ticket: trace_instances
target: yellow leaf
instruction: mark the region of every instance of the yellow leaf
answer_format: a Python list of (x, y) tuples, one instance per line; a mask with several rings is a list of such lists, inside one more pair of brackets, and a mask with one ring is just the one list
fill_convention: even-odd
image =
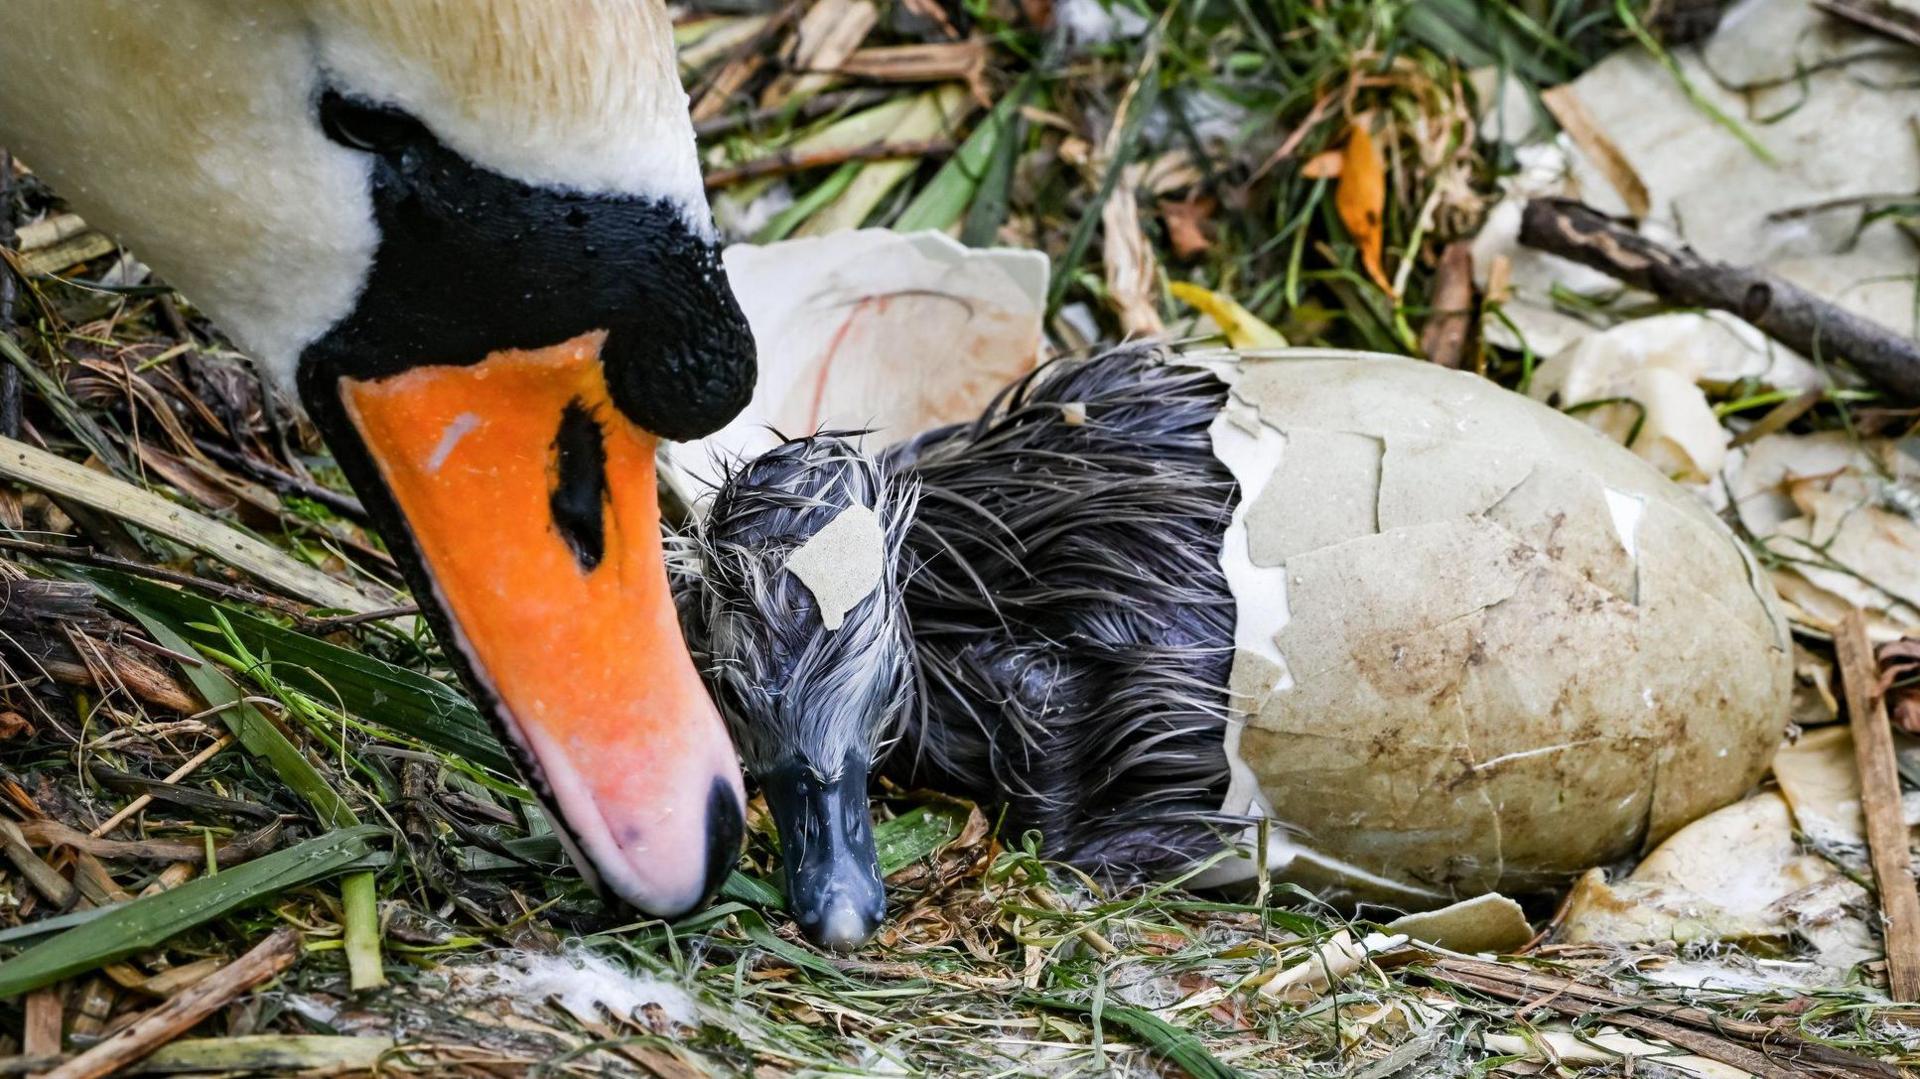
[(1220, 327), (1232, 347), (1245, 349), (1286, 347), (1287, 343), (1281, 334), (1228, 296), (1186, 282), (1173, 282), (1168, 287), (1175, 297), (1211, 317)]
[(1384, 206), (1386, 190), (1384, 159), (1364, 126), (1356, 122), (1352, 126), (1345, 149), (1335, 201), (1338, 214), (1358, 249), (1368, 274), (1379, 287), (1391, 295), (1393, 290), (1382, 263)]

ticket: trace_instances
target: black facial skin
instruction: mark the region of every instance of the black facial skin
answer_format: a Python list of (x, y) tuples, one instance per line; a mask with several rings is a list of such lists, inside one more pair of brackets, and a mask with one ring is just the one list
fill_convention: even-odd
[(488, 171), (442, 145), (422, 124), (395, 110), (365, 106), (329, 92), (318, 105), (323, 127), (333, 138), (373, 156), (372, 200), (381, 238), (368, 283), (354, 311), (309, 348), (302, 358), (302, 397), (332, 396), (338, 376), (370, 378), (428, 364), (469, 365), (500, 349), (549, 347), (596, 328), (609, 331), (602, 357), (611, 398), (627, 419), (663, 438), (685, 440), (712, 433), (743, 409), (752, 395), (755, 348), (747, 323), (728, 287), (716, 246), (691, 232), (680, 208), (647, 198), (576, 194), (528, 185)]
[(863, 755), (857, 754), (834, 780), (823, 780), (799, 763), (774, 770), (760, 777), (780, 839), (789, 906), (807, 937), (819, 946), (848, 952), (868, 941), (885, 916), (884, 887), (875, 870), (878, 864), (869, 813), (867, 791), (868, 767)]
[[(727, 284), (716, 245), (691, 232), (679, 208), (648, 198), (579, 194), (528, 185), (483, 169), (440, 143), (426, 127), (406, 113), (326, 93), (315, 108), (329, 138), (373, 157), (372, 197), (380, 238), (369, 279), (352, 312), (306, 349), (299, 363), (300, 396), (417, 597), (435, 592), (406, 524), (346, 413), (339, 389), (341, 378), (372, 379), (427, 365), (471, 365), (499, 350), (545, 348), (598, 329), (608, 332), (600, 357), (612, 402), (627, 420), (665, 439), (694, 439), (725, 426), (749, 401), (756, 371), (751, 331)], [(583, 409), (567, 409), (554, 435), (552, 521), (590, 573), (603, 552), (600, 510), (607, 488), (600, 418)], [(709, 803), (706, 895), (715, 892), (737, 859), (744, 833), (744, 811), (731, 787), (718, 784)], [(546, 778), (499, 725), (500, 702), (458, 648), (447, 648), (448, 659), (558, 826)], [(424, 602), (421, 610), (442, 642), (457, 640), (444, 610)], [(582, 873), (599, 889), (591, 866)]]

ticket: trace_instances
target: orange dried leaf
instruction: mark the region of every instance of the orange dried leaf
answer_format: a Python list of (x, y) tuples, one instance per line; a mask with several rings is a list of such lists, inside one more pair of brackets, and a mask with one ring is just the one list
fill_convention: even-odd
[(1301, 167), (1301, 175), (1308, 179), (1332, 179), (1343, 175), (1344, 150), (1327, 150), (1313, 156)]
[(1183, 200), (1162, 199), (1158, 207), (1175, 255), (1182, 259), (1192, 259), (1208, 251), (1212, 245), (1212, 241), (1207, 234), (1211, 219), (1218, 206), (1214, 199), (1203, 197), (1196, 197)]
[(1393, 290), (1382, 263), (1384, 237), (1385, 161), (1365, 127), (1354, 123), (1343, 156), (1340, 178), (1335, 194), (1336, 210), (1359, 251), (1368, 274), (1382, 290), (1392, 294)]

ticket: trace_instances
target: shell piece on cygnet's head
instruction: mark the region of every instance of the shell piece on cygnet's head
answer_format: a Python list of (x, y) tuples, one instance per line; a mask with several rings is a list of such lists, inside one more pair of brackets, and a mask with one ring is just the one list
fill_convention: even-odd
[(867, 776), (880, 739), (912, 700), (910, 643), (897, 572), (901, 543), (917, 495), (912, 485), (888, 477), (877, 462), (844, 438), (826, 434), (787, 442), (733, 471), (719, 490), (696, 538), (701, 571), (689, 603), (688, 638), (749, 771), (762, 785), (781, 840), (790, 909), (814, 943), (842, 950), (859, 946), (872, 936), (885, 912), (867, 804)]

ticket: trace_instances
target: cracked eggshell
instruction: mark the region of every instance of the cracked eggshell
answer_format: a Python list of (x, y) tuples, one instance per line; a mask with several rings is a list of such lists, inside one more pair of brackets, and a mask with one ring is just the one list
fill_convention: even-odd
[(1729, 492), (1745, 526), (1775, 558), (1771, 578), (1795, 619), (1828, 629), (1855, 607), (1867, 613), (1870, 636), (1877, 642), (1895, 639), (1920, 628), (1920, 526), (1915, 519), (1915, 492), (1920, 490), (1920, 461), (1888, 439), (1858, 439), (1843, 430), (1805, 435), (1774, 434), (1754, 442), (1727, 472)]
[(726, 427), (702, 440), (672, 447), (662, 474), (694, 506), (719, 484), (724, 462), (758, 455), (788, 437), (805, 436), (822, 429), (871, 431), (864, 444), (874, 450), (934, 426), (975, 418), (1000, 390), (1035, 367), (1040, 357), (1049, 262), (1034, 251), (968, 248), (942, 233), (863, 229), (764, 245), (734, 244), (722, 253), (729, 281), (756, 338), (758, 376), (750, 405)]
[(1608, 883), (1605, 870), (1592, 870), (1574, 889), (1563, 915), (1559, 939), (1567, 942), (1620, 944), (1702, 940), (1783, 943), (1796, 927), (1792, 900), (1845, 879), (1826, 859), (1803, 852), (1794, 835), (1794, 819), (1786, 800), (1771, 790), (1722, 808), (1681, 829), (1646, 857), (1624, 880)]
[(1811, 364), (1773, 343), (1748, 324), (1719, 312), (1680, 312), (1633, 320), (1581, 338), (1543, 362), (1528, 388), (1530, 396), (1566, 410), (1579, 410), (1583, 420), (1628, 447), (1679, 483), (1704, 485), (1720, 473), (1728, 457), (1729, 436), (1699, 385), (1706, 382), (1734, 383), (1748, 378), (1775, 388), (1802, 391), (1823, 388), (1825, 379)]
[(1516, 893), (1559, 885), (1589, 867), (1649, 848), (1688, 822), (1745, 794), (1761, 776), (1786, 724), (1792, 681), (1790, 639), (1771, 587), (1742, 544), (1703, 505), (1644, 462), (1576, 420), (1475, 377), (1400, 358), (1306, 351), (1192, 357), (1230, 381), (1233, 399), (1214, 426), (1215, 449), (1242, 483), (1243, 497), (1221, 555), (1238, 610), (1228, 813), (1265, 812), (1287, 825), (1279, 872), (1367, 899), (1426, 906), (1494, 890)]

